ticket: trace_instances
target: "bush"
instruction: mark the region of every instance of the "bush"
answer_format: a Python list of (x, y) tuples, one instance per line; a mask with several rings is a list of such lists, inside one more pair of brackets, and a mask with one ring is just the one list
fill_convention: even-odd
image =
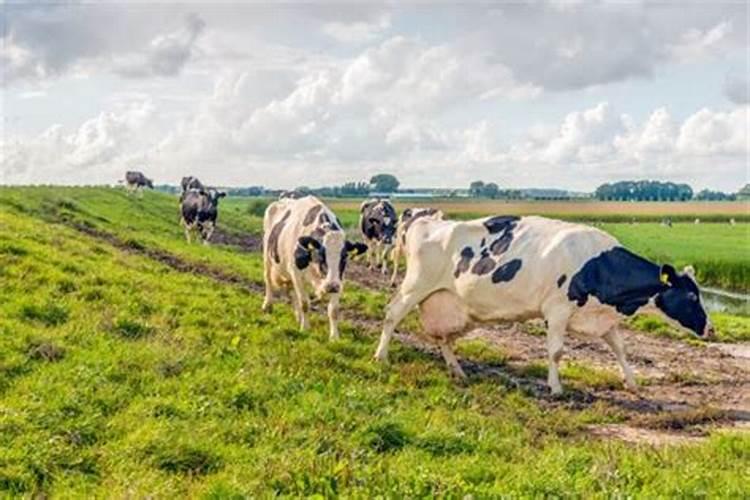
[(255, 199), (250, 202), (246, 208), (246, 212), (250, 215), (258, 217), (263, 217), (267, 208), (270, 204), (270, 200), (264, 199)]

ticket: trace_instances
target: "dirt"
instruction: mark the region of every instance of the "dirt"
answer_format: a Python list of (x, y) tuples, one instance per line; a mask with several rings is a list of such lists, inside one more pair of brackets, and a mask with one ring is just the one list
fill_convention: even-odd
[(230, 246), (234, 247), (243, 252), (259, 252), (262, 248), (262, 238), (255, 234), (232, 232), (218, 226), (211, 237), (211, 244)]
[[(465, 339), (481, 339), (503, 354), (507, 361), (500, 364), (488, 364), (465, 358), (459, 359), (470, 380), (494, 379), (508, 388), (520, 390), (538, 399), (541, 405), (580, 408), (605, 403), (623, 418), (624, 424), (591, 427), (589, 431), (593, 436), (653, 444), (669, 444), (691, 442), (705, 435), (708, 428), (730, 427), (747, 429), (750, 419), (750, 343), (697, 345), (625, 331), (629, 360), (639, 379), (639, 392), (634, 394), (619, 387), (581, 390), (568, 388), (562, 397), (551, 397), (544, 380), (524, 374), (523, 368), (533, 364), (546, 364), (547, 355), (544, 336), (532, 333), (541, 331), (542, 325), (532, 323), (519, 326), (475, 329)], [(218, 281), (242, 287), (251, 292), (263, 292), (262, 284), (205, 264), (189, 262), (165, 251), (146, 247), (134, 241), (126, 240), (84, 224), (72, 224), (75, 229), (130, 253), (136, 253), (162, 263), (178, 271), (203, 275)], [(607, 346), (599, 340), (570, 337), (566, 337), (566, 350), (563, 363), (572, 361), (584, 365), (619, 373), (619, 367)], [(362, 286), (380, 291), (390, 291), (389, 278), (378, 271), (370, 271), (363, 262), (352, 262), (347, 269), (347, 278)], [(229, 233), (217, 232), (219, 236), (214, 242), (233, 245), (245, 251), (257, 251), (260, 247), (260, 238), (251, 236), (234, 236)], [(439, 364), (443, 361), (436, 349), (407, 332), (396, 333), (396, 340), (430, 354)], [(343, 315), (368, 334), (377, 335), (381, 322), (346, 310)], [(322, 313), (321, 305), (314, 305), (313, 310)]]

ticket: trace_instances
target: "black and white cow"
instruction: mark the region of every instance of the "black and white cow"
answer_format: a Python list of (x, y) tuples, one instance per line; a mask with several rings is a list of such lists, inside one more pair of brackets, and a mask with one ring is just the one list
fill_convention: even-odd
[(418, 208), (408, 208), (404, 210), (399, 218), (395, 245), (392, 253), (393, 271), (390, 284), (393, 288), (397, 285), (398, 269), (401, 256), (404, 252), (403, 250), (406, 240), (406, 233), (413, 222), (422, 218), (426, 218), (436, 220), (442, 220), (444, 216), (443, 212), (437, 209), (431, 208)]
[(142, 189), (146, 187), (153, 189), (153, 184), (152, 180), (146, 177), (142, 172), (136, 171), (127, 171), (125, 175), (125, 180), (126, 188), (129, 194), (137, 193), (141, 193)]
[(191, 176), (187, 176), (182, 178), (181, 182), (181, 186), (182, 190), (180, 199), (182, 200), (187, 192), (190, 190), (205, 190), (206, 188), (197, 177)]
[(284, 190), (279, 195), (279, 200), (286, 199), (300, 199), (308, 195), (298, 190)]
[(385, 200), (373, 199), (362, 203), (360, 207), (360, 229), (364, 240), (369, 246), (368, 261), (370, 269), (380, 266), (384, 276), (387, 272), (387, 260), (395, 242), (398, 221), (398, 217), (392, 204)]
[(210, 239), (215, 229), (216, 222), (218, 215), (218, 204), (220, 199), (226, 196), (226, 193), (211, 188), (206, 190), (191, 189), (182, 194), (180, 206), (181, 218), (181, 224), (184, 228), (187, 241), (191, 243), (191, 233), (197, 230), (204, 244), (209, 244)]
[(381, 360), (387, 359), (388, 346), (395, 327), (415, 307), (419, 307), (425, 333), (439, 345), (446, 361), (456, 375), (464, 376), (452, 349), (453, 341), (466, 332), (472, 323), (545, 318), (547, 325), (547, 343), (549, 362), (548, 383), (553, 393), (561, 393), (557, 364), (563, 352), (563, 338), (568, 331), (601, 338), (610, 346), (622, 368), (627, 388), (636, 389), (635, 377), (626, 359), (623, 342), (617, 327), (621, 320), (638, 312), (649, 311), (660, 313), (672, 322), (702, 337), (712, 336), (713, 328), (702, 304), (700, 291), (690, 270), (679, 274), (671, 265), (659, 266), (625, 249), (610, 235), (593, 227), (538, 217), (497, 216), (468, 222), (438, 221), (425, 218), (414, 221), (406, 236), (407, 273), (401, 286), (388, 306), (380, 343), (375, 356)]
[(277, 291), (291, 289), (293, 293), (293, 304), (301, 330), (310, 328), (306, 312), (310, 306), (305, 284), (311, 284), (318, 299), (328, 298), (328, 312), (331, 340), (339, 337), (337, 324), (340, 296), (343, 290), (343, 277), (348, 257), (364, 253), (367, 249), (366, 244), (349, 242), (341, 225), (332, 211), (313, 195), (297, 199), (287, 198), (271, 203), (264, 214), (264, 235), (263, 246), (265, 293), (263, 311), (270, 312)]

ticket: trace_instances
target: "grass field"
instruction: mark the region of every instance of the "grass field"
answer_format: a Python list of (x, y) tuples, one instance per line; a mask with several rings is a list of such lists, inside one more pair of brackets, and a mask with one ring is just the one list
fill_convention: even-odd
[[(343, 322), (341, 341), (328, 343), (325, 318), (314, 314), (312, 331), (299, 334), (289, 306), (281, 305), (272, 316), (260, 314), (261, 261), (258, 253), (244, 253), (230, 247), (187, 245), (178, 226), (176, 198), (154, 193), (133, 200), (118, 189), (0, 189), (0, 495), (38, 497), (136, 497), (345, 496), (546, 496), (743, 497), (750, 488), (750, 436), (736, 431), (713, 431), (706, 440), (680, 447), (633, 446), (616, 440), (592, 439), (586, 430), (590, 425), (621, 422), (621, 411), (603, 402), (581, 409), (575, 404), (548, 404), (487, 378), (457, 386), (431, 357), (395, 342), (391, 366), (370, 362), (375, 340), (354, 322)], [(348, 284), (343, 316), (379, 317), (387, 295)], [(223, 229), (236, 233), (259, 230), (259, 218), (248, 216), (246, 199), (226, 204), (220, 216)], [(564, 373), (583, 386), (617, 383), (594, 368), (569, 365)], [(156, 259), (166, 253), (187, 266), (183, 272)], [(464, 349), (488, 357), (481, 349), (468, 344)]]

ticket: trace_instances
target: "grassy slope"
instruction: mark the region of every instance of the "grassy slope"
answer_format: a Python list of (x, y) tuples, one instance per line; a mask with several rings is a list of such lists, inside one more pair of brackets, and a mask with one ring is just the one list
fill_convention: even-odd
[[(281, 305), (272, 317), (259, 314), (260, 298), (235, 287), (176, 272), (144, 258), (128, 254), (66, 228), (0, 209), (0, 441), (0, 494), (43, 492), (57, 496), (228, 496), (233, 494), (288, 493), (419, 495), (430, 494), (576, 494), (605, 497), (619, 494), (664, 495), (742, 494), (749, 490), (750, 437), (718, 434), (702, 445), (661, 450), (591, 440), (580, 432), (584, 424), (617, 420), (607, 407), (578, 411), (541, 409), (534, 400), (485, 380), (460, 388), (450, 381), (442, 365), (396, 343), (391, 368), (371, 363), (372, 339), (345, 325), (342, 342), (327, 343), (324, 320), (316, 316), (311, 333), (297, 334), (289, 308)], [(134, 226), (165, 230), (158, 242), (188, 256), (192, 253), (166, 225), (156, 220), (164, 199), (149, 195), (141, 205), (155, 219), (140, 218), (126, 229), (116, 207), (121, 203), (140, 203), (103, 195), (101, 201), (111, 207), (109, 229), (145, 239)], [(211, 259), (255, 276), (257, 256), (199, 248)], [(76, 210), (98, 209), (91, 200), (81, 201)]]

